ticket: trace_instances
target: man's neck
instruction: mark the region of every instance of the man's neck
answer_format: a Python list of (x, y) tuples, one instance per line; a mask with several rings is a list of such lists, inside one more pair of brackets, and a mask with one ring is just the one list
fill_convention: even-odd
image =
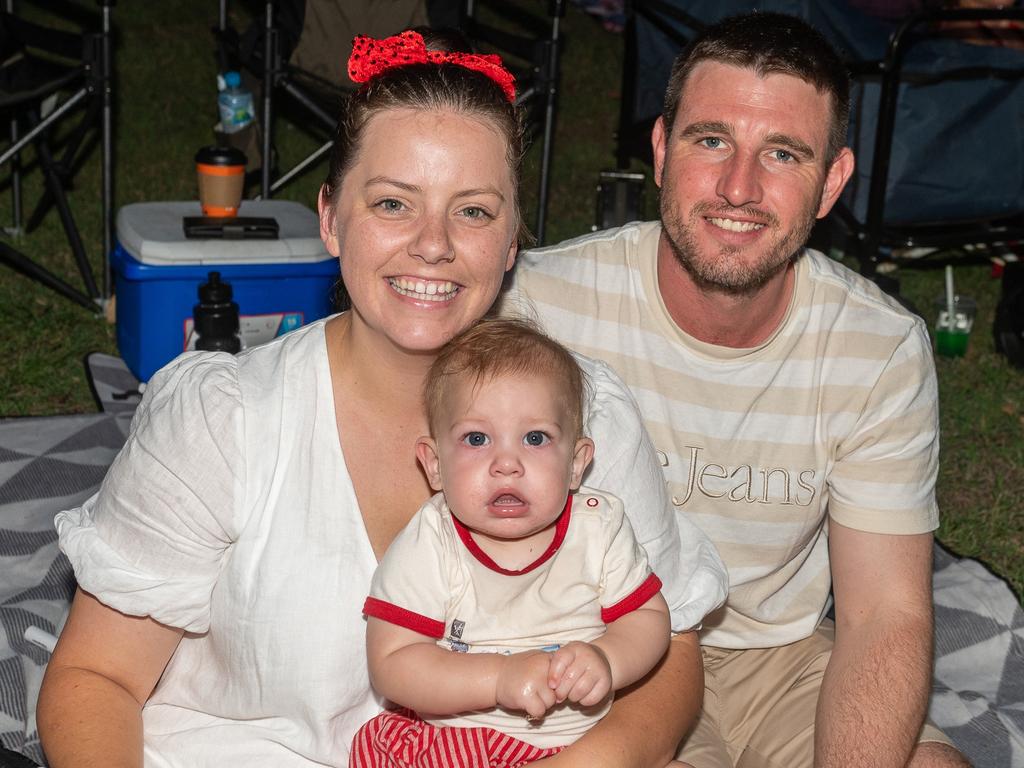
[(795, 278), (795, 269), (792, 262), (755, 292), (747, 295), (738, 295), (709, 289), (699, 286), (678, 262), (663, 232), (659, 240), (657, 258), (657, 273), (658, 287), (669, 314), (677, 326), (686, 333), (704, 343), (733, 348), (748, 348), (758, 346), (774, 333), (784, 319), (792, 296)]

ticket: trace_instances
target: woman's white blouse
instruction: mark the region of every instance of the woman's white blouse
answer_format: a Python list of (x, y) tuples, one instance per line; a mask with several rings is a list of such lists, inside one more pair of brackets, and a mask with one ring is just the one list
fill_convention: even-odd
[[(362, 607), (376, 564), (340, 447), (322, 320), (233, 357), (223, 353), (188, 353), (155, 374), (134, 417), (129, 438), (97, 493), (82, 506), (56, 517), (61, 547), (72, 562), (80, 587), (116, 610), (184, 629), (185, 634), (144, 711), (146, 767), (347, 765), (350, 742), (357, 728), (380, 710), (382, 703), (370, 689), (366, 668)], [(581, 359), (593, 385), (587, 427), (598, 449), (585, 483), (618, 494), (664, 588), (676, 631), (691, 628), (725, 598), (725, 571), (711, 543), (669, 505), (659, 467), (629, 392), (605, 364)]]

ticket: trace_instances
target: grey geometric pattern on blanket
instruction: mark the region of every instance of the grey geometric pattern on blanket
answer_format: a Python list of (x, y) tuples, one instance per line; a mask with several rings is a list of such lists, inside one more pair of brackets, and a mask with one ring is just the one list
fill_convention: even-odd
[(139, 382), (129, 370), (123, 360), (119, 357), (97, 352), (87, 354), (85, 361), (88, 379), (95, 398), (104, 413), (130, 413), (134, 411), (141, 398), (139, 391)]
[(975, 560), (957, 558), (936, 546), (934, 573), (935, 624), (935, 668), (929, 717), (947, 734), (978, 768), (1009, 766), (1016, 768), (1024, 767), (1024, 611), (1006, 583), (996, 577)]
[(76, 506), (95, 492), (108, 467), (127, 436), (131, 413), (0, 420), (0, 615), (0, 745), (23, 754), (41, 764), (43, 760), (35, 724), (35, 705), (49, 653), (24, 639), (25, 630), (33, 625), (56, 636), (62, 628), (75, 585), (71, 566), (58, 549), (52, 520), (57, 511)]
[[(33, 716), (47, 653), (23, 640), (24, 630), (30, 623), (56, 635), (63, 624), (74, 585), (68, 561), (58, 552), (51, 519), (57, 511), (75, 506), (93, 493), (127, 434), (132, 408), (116, 407), (101, 415), (0, 421), (0, 618), (7, 638), (0, 637), (0, 743), (43, 763)], [(1024, 612), (1006, 584), (974, 560), (956, 558), (936, 544), (934, 576), (936, 631), (936, 663), (930, 716), (978, 768), (1024, 768)], [(119, 376), (117, 358), (93, 361), (107, 367), (115, 380), (109, 390), (127, 389), (131, 381)]]

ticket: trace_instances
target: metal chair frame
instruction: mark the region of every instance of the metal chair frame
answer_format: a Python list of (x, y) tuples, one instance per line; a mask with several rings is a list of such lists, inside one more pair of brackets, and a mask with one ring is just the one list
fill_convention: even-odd
[[(1024, 20), (1024, 8), (994, 10), (937, 10), (920, 12), (907, 18), (892, 32), (885, 54), (879, 61), (849, 62), (854, 80), (875, 79), (880, 80), (881, 88), (870, 177), (867, 211), (861, 222), (841, 199), (828, 217), (828, 224), (847, 240), (863, 274), (874, 278), (884, 249), (920, 247), (934, 248), (943, 253), (968, 245), (994, 245), (1024, 239), (1024, 212), (968, 221), (938, 222), (892, 225), (884, 223), (887, 175), (892, 150), (900, 84), (913, 77), (922, 77), (904, 67), (906, 52), (924, 37), (914, 34), (921, 26), (944, 21)], [(617, 162), (620, 169), (628, 169), (634, 150), (630, 143), (637, 62), (635, 19), (639, 14), (684, 48), (692, 39), (670, 23), (682, 24), (696, 34), (707, 25), (665, 0), (630, 0), (627, 4), (627, 24), (621, 107), (617, 140)], [(1022, 77), (1024, 71), (1007, 72), (993, 68), (947, 71), (926, 75), (932, 81), (955, 77)], [(887, 260), (901, 262), (887, 254)]]
[[(543, 104), (543, 118), (541, 122), (542, 145), (535, 235), (539, 244), (544, 242), (557, 101), (560, 46), (560, 22), (565, 12), (565, 0), (549, 0), (547, 36), (536, 40), (505, 32), (478, 20), (477, 12), (482, 0), (466, 0), (460, 15), (462, 29), (472, 41), (481, 42), (529, 62), (530, 69), (526, 77), (519, 78), (528, 85), (517, 94), (517, 104), (524, 105), (539, 102)], [(333, 133), (337, 116), (328, 114), (296, 80), (296, 70), (285, 62), (281, 53), (280, 36), (274, 22), (275, 0), (266, 0), (263, 17), (263, 48), (261, 57), (262, 101), (260, 109), (262, 137), (261, 147), (263, 158), (259, 198), (267, 199), (297, 176), (322, 159), (333, 147), (333, 140), (328, 140), (289, 170), (275, 179), (269, 161), (273, 146), (276, 94), (279, 89), (310, 113), (320, 126)], [(229, 27), (227, 17), (227, 0), (219, 0), (218, 33), (224, 41)]]
[[(102, 309), (111, 296), (111, 280), (109, 258), (112, 246), (113, 165), (112, 161), (111, 10), (115, 0), (96, 0), (101, 8), (101, 27), (99, 32), (84, 33), (82, 64), (64, 76), (30, 92), (19, 94), (6, 105), (8, 110), (21, 110), (10, 119), (10, 145), (0, 156), (0, 165), (11, 162), (14, 223), (8, 232), (18, 235), (22, 232), (22, 178), (21, 151), (34, 142), (37, 158), (45, 180), (47, 198), (41, 204), (52, 202), (58, 212), (85, 288), (85, 293), (74, 287), (6, 242), (0, 240), (0, 261), (81, 306), (94, 311)], [(101, 135), (103, 256), (102, 290), (97, 284), (64, 190), (65, 182), (88, 135), (98, 121)], [(74, 111), (83, 107), (86, 111), (72, 133), (61, 160), (55, 160), (47, 140), (50, 129)], [(58, 33), (17, 18), (17, 26), (38, 35)], [(39, 104), (46, 97), (58, 98), (57, 105), (47, 115), (35, 114)], [(6, 0), (4, 12), (14, 21), (14, 0)], [(19, 116), (28, 122), (29, 131), (22, 133)], [(75, 86), (75, 90), (60, 101), (60, 94)]]
[[(259, 111), (260, 117), (262, 162), (261, 167), (260, 191), (254, 199), (268, 199), (294, 179), (318, 162), (328, 153), (333, 145), (333, 139), (328, 140), (279, 177), (273, 178), (271, 160), (273, 149), (275, 111), (277, 106), (276, 94), (279, 89), (307, 111), (321, 127), (332, 134), (336, 126), (337, 116), (330, 114), (319, 105), (314, 98), (296, 79), (297, 70), (286, 62), (281, 50), (280, 32), (275, 25), (275, 0), (265, 0), (263, 17), (263, 46), (260, 59), (252, 64), (262, 81), (262, 101)], [(226, 40), (229, 27), (227, 17), (227, 0), (219, 0), (219, 15), (217, 32), (221, 41)], [(333, 89), (334, 85), (324, 82), (325, 89)], [(305, 77), (314, 77), (307, 72)]]
[[(516, 104), (520, 106), (541, 105), (543, 111), (539, 126), (541, 141), (541, 151), (535, 235), (538, 246), (545, 242), (550, 180), (559, 86), (559, 72), (562, 41), (560, 24), (565, 12), (565, 0), (549, 0), (547, 8), (548, 23), (545, 37), (530, 38), (510, 33), (479, 21), (477, 14), (478, 7), (485, 4), (482, 0), (466, 0), (461, 21), (462, 29), (472, 41), (484, 43), (508, 54), (531, 63), (529, 73), (516, 78), (527, 85), (516, 94)], [(495, 7), (496, 12), (514, 13), (511, 9)], [(533, 16), (528, 19), (535, 26), (539, 26), (538, 20)]]
[[(884, 222), (887, 179), (895, 129), (900, 84), (913, 74), (904, 67), (906, 52), (924, 38), (911, 33), (923, 25), (946, 21), (1024, 20), (1024, 8), (994, 10), (944, 10), (920, 12), (907, 18), (891, 35), (885, 55), (880, 61), (853, 64), (854, 79), (880, 79), (881, 90), (871, 169), (867, 210), (863, 221), (858, 220), (843, 200), (836, 204), (830, 219), (851, 242), (863, 275), (874, 276), (883, 248), (933, 248), (943, 251), (968, 245), (993, 245), (1024, 239), (1024, 211), (1008, 216), (1004, 215), (966, 221), (932, 222), (892, 225)], [(948, 70), (927, 75), (933, 81), (962, 76), (1023, 77), (1024, 70), (1009, 72), (990, 68), (968, 70)], [(887, 260), (901, 262), (890, 256)]]

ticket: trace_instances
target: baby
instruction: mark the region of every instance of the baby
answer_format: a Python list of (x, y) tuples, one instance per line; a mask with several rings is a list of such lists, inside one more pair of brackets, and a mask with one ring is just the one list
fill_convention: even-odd
[(595, 447), (582, 432), (586, 379), (570, 352), (522, 321), (488, 318), (449, 343), (432, 366), (424, 391), (431, 435), (417, 440), (417, 454), (432, 488), (437, 491), (392, 543), (377, 569), (365, 606), (369, 673), (376, 691), (405, 710), (384, 712), (363, 726), (354, 739), (350, 765), (519, 766), (552, 755), (587, 731), (610, 708), (612, 692), (639, 680), (658, 662), (668, 647), (670, 631), (668, 608), (617, 497), (579, 486)]

